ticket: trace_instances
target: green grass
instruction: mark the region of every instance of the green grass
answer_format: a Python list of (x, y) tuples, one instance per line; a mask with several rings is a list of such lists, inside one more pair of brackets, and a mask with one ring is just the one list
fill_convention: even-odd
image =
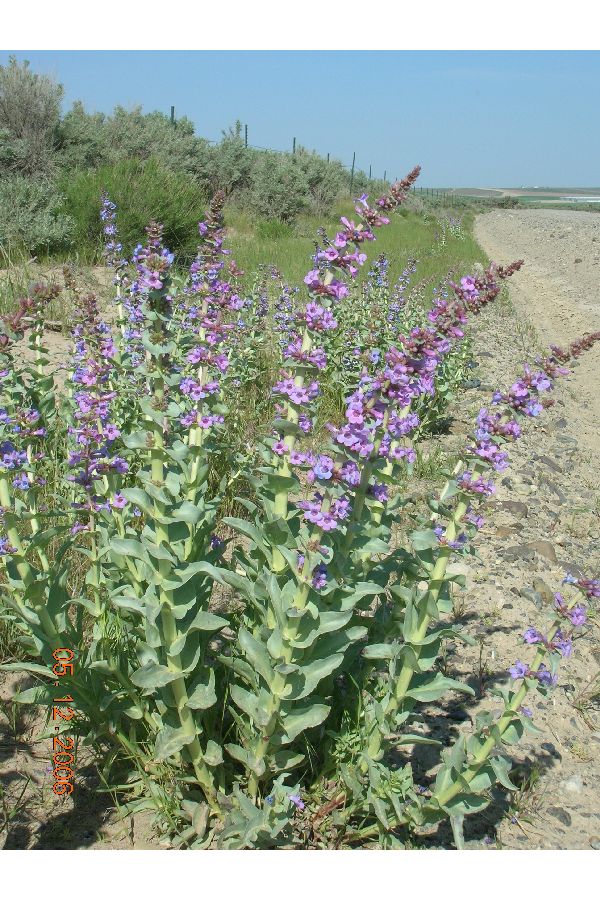
[[(293, 285), (300, 285), (311, 264), (318, 227), (323, 226), (331, 237), (339, 227), (339, 216), (344, 215), (352, 218), (353, 206), (349, 201), (340, 204), (330, 216), (323, 218), (312, 216), (301, 217), (295, 227), (277, 227), (277, 223), (255, 222), (249, 214), (238, 210), (226, 210), (227, 242), (238, 265), (251, 277), (260, 264), (268, 263), (277, 267), (286, 281)], [(472, 235), (473, 214), (467, 214), (463, 219), (463, 240), (448, 234), (443, 248), (434, 239), (440, 228), (435, 215), (403, 210), (401, 214), (392, 214), (390, 225), (376, 231), (376, 242), (369, 242), (366, 247), (370, 262), (383, 252), (390, 258), (390, 277), (392, 285), (404, 268), (407, 260), (411, 255), (420, 260), (416, 279), (438, 282), (451, 270), (464, 275), (476, 262), (484, 264), (488, 261)], [(364, 278), (370, 266), (366, 265), (358, 278)], [(436, 215), (444, 215), (441, 208)]]
[[(358, 282), (366, 277), (371, 263), (383, 252), (390, 261), (390, 282), (392, 286), (403, 270), (409, 257), (416, 257), (420, 263), (411, 285), (424, 284), (430, 289), (451, 272), (454, 278), (471, 271), (474, 263), (486, 264), (487, 260), (471, 233), (475, 214), (462, 211), (462, 239), (447, 232), (445, 245), (435, 238), (441, 233), (438, 219), (452, 212), (436, 205), (435, 209), (420, 212), (404, 209), (391, 215), (391, 224), (376, 231), (376, 241), (366, 243), (365, 249), (370, 260), (359, 273)], [(225, 216), (227, 231), (226, 242), (239, 266), (245, 271), (244, 285), (249, 288), (260, 265), (269, 264), (276, 266), (290, 285), (302, 287), (305, 274), (312, 266), (311, 257), (314, 253), (319, 227), (324, 227), (329, 236), (333, 236), (340, 226), (339, 219), (341, 215), (353, 216), (353, 204), (349, 201), (339, 203), (329, 216), (322, 217), (303, 215), (293, 227), (274, 221), (255, 219), (246, 211), (226, 207)], [(28, 283), (44, 277), (44, 271), (63, 262), (65, 256), (45, 258), (40, 266), (31, 264), (25, 256), (21, 260), (0, 255), (0, 316), (15, 309), (19, 297), (26, 295)], [(59, 297), (48, 311), (49, 318), (63, 320), (68, 310)], [(88, 271), (84, 265), (79, 271), (78, 280)], [(87, 290), (93, 289), (92, 285), (86, 285)]]

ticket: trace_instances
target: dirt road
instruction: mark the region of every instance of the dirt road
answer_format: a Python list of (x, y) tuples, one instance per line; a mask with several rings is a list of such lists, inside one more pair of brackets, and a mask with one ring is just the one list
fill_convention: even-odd
[[(537, 333), (542, 347), (554, 342), (563, 345), (587, 332), (600, 330), (600, 213), (537, 209), (513, 211), (500, 210), (478, 217), (474, 232), (481, 246), (492, 259), (502, 263), (522, 257), (526, 264), (517, 277), (511, 280), (510, 295), (519, 315), (529, 321)], [(578, 367), (571, 381), (580, 429), (581, 444), (600, 455), (600, 367), (597, 354), (587, 354)]]

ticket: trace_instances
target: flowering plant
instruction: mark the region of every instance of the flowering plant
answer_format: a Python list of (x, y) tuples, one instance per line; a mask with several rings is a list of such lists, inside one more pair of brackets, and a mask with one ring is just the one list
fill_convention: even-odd
[[(239, 270), (224, 247), (223, 195), (217, 195), (199, 229), (199, 251), (187, 274), (179, 272), (155, 222), (129, 262), (121, 260), (114, 206), (103, 198), (107, 259), (115, 271), (115, 310), (103, 322), (95, 298), (78, 296), (73, 361), (65, 390), (49, 369), (43, 343), (43, 305), (59, 288), (34, 288), (0, 334), (2, 558), (7, 589), (2, 601), (21, 631), (34, 660), (9, 666), (33, 673), (40, 682), (18, 698), (23, 702), (48, 703), (54, 649), (69, 645), (78, 656), (78, 673), (68, 684), (79, 714), (73, 724), (99, 754), (107, 778), (127, 792), (127, 811), (153, 806), (176, 846), (242, 848), (305, 845), (317, 839), (326, 817), (335, 846), (377, 839), (382, 847), (398, 846), (409, 831), (449, 819), (461, 847), (463, 817), (486, 806), (494, 782), (512, 788), (504, 749), (531, 726), (524, 700), (530, 690), (547, 693), (587, 614), (578, 594), (598, 597), (597, 581), (569, 578), (548, 624), (528, 627), (523, 641), (536, 648), (534, 659), (511, 667), (512, 684), (498, 689), (500, 716), (480, 715), (475, 733), (442, 752), (435, 781), (427, 788), (415, 784), (412, 766), (395, 766), (390, 750), (436, 743), (419, 725), (426, 709), (449, 691), (471, 692), (468, 686), (443, 674), (437, 664), (445, 640), (467, 638), (448, 617), (455, 582), (449, 562), (467, 551), (482, 522), (481, 507), (496, 490), (491, 476), (509, 465), (509, 448), (529, 418), (541, 415), (565, 364), (599, 340), (600, 333), (549, 353), (481, 411), (454, 471), (421, 519), (410, 513), (406, 485), (420, 428), (449, 382), (446, 362), (463, 340), (468, 319), (495, 299), (520, 262), (442, 286), (430, 309), (404, 313), (402, 295), (416, 265), (411, 262), (390, 294), (384, 258), (376, 261), (366, 295), (382, 305), (366, 346), (359, 345), (366, 321), (351, 306), (349, 285), (367, 260), (367, 250), (418, 176), (417, 168), (371, 206), (364, 194), (332, 239), (324, 235), (305, 280), (306, 304), (283, 284), (271, 320), (280, 340), (273, 350), (263, 336), (270, 316), (268, 285), (279, 273), (263, 271), (250, 297), (240, 297)], [(236, 397), (269, 377), (272, 364), (280, 366), (262, 408), (272, 419), (244, 453), (234, 441)], [(341, 381), (342, 412), (315, 444), (315, 422), (326, 379)], [(27, 331), (34, 363), (19, 364), (15, 349)], [(235, 517), (222, 501), (234, 485), (240, 492)], [(407, 540), (395, 538), (399, 523), (409, 527)], [(50, 491), (44, 479), (59, 470)], [(341, 369), (347, 356), (358, 364)]]

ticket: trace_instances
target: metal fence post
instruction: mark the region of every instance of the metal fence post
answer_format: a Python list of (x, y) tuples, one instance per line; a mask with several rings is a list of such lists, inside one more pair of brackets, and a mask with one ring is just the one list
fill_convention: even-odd
[(354, 177), (355, 165), (355, 152), (353, 152), (353, 158), (351, 170), (350, 191), (352, 194)]
[(244, 127), (245, 131), (245, 148), (249, 147), (248, 146), (248, 126), (246, 123)]
[(170, 118), (171, 124), (174, 124), (175, 122), (175, 108), (172, 104), (171, 109)]
[(295, 154), (296, 150), (296, 137), (294, 137), (293, 140), (293, 144), (292, 153)]

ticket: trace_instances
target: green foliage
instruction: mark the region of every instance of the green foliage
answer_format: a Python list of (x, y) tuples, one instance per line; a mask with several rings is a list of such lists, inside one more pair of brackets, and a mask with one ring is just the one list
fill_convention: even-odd
[[(448, 567), (478, 530), (469, 514), (480, 502), (459, 474), (486, 475), (491, 463), (467, 451), (423, 512), (408, 491), (417, 411), (437, 421), (462, 373), (461, 343), (448, 354), (452, 324), (472, 311), (468, 304), (444, 307), (444, 319), (423, 335), (424, 307), (407, 302), (416, 264), (411, 261), (391, 291), (385, 257), (380, 256), (367, 283), (330, 303), (326, 290), (344, 269), (331, 270), (310, 293), (310, 312), (269, 267), (263, 267), (248, 298), (225, 262), (221, 194), (214, 198), (201, 231), (199, 251), (189, 276), (177, 271), (154, 222), (134, 268), (116, 264), (113, 328), (102, 321), (94, 298), (73, 292), (77, 310), (76, 340), (67, 391), (55, 382), (44, 341), (44, 309), (58, 290), (36, 286), (0, 330), (0, 444), (2, 603), (5, 616), (18, 630), (30, 657), (2, 667), (31, 674), (37, 683), (16, 698), (22, 704), (50, 705), (56, 677), (73, 698), (77, 714), (68, 727), (95, 748), (107, 788), (127, 793), (126, 812), (153, 808), (177, 847), (265, 848), (303, 846), (325, 828), (334, 847), (376, 840), (383, 849), (404, 846), (411, 831), (449, 820), (460, 848), (464, 818), (487, 807), (494, 784), (513, 789), (505, 753), (531, 727), (521, 704), (529, 690), (548, 691), (540, 676), (543, 659), (554, 673), (560, 659), (551, 642), (575, 601), (551, 615), (547, 642), (541, 643), (524, 681), (496, 688), (501, 710), (479, 715), (474, 729), (443, 748), (420, 727), (433, 702), (474, 689), (446, 674), (440, 660), (445, 641), (467, 640), (459, 626), (449, 620), (456, 577)], [(312, 430), (319, 409), (317, 378), (363, 421), (360, 431)], [(414, 785), (412, 747), (421, 743), (439, 754), (439, 764), (424, 790)], [(482, 306), (497, 294), (494, 271), (488, 270), (477, 284)], [(77, 670), (56, 675), (62, 647), (74, 654)], [(281, 295), (271, 315), (269, 284), (277, 282)], [(230, 515), (230, 485), (236, 485), (236, 515)], [(283, 365), (290, 375), (274, 386)], [(113, 220), (105, 198), (105, 222)]]
[(34, 175), (48, 172), (54, 162), (52, 154), (55, 146), (63, 92), (63, 88), (48, 77), (32, 72), (27, 61), (20, 65), (14, 57), (10, 57), (8, 66), (0, 66), (0, 173), (6, 171)]
[(165, 168), (181, 173), (198, 176), (206, 168), (209, 148), (207, 142), (195, 136), (193, 124), (185, 117), (172, 124), (169, 117), (159, 112), (143, 113), (140, 106), (128, 111), (118, 105), (111, 115), (87, 113), (81, 102), (76, 102), (61, 120), (59, 132), (58, 164), (63, 170), (96, 168), (126, 160), (142, 161), (155, 159)]
[(251, 177), (247, 195), (249, 205), (257, 214), (269, 219), (279, 219), (284, 222), (293, 222), (301, 211), (308, 206), (309, 183), (306, 174), (295, 160), (295, 158), (268, 152), (264, 152), (257, 156), (251, 171)]
[(99, 259), (102, 246), (102, 230), (99, 218), (100, 196), (104, 190), (123, 208), (120, 224), (120, 233), (125, 255), (130, 255), (148, 223), (153, 219), (163, 222), (167, 246), (180, 257), (193, 257), (198, 243), (197, 224), (203, 213), (206, 197), (194, 181), (183, 175), (163, 167), (157, 159), (144, 161), (124, 160), (89, 172), (82, 171), (62, 175), (59, 183), (65, 197), (63, 210), (75, 223), (75, 250), (84, 258)]
[(302, 172), (307, 183), (310, 209), (315, 214), (321, 216), (331, 210), (346, 186), (347, 174), (339, 162), (335, 161), (328, 162), (315, 153), (309, 153), (305, 148), (299, 147), (292, 158), (294, 163)]
[(58, 188), (48, 179), (34, 179), (22, 175), (14, 174), (0, 178), (0, 244), (7, 253), (22, 249), (32, 254), (41, 253), (64, 252), (72, 245), (76, 226), (75, 218), (64, 209), (64, 197)]

